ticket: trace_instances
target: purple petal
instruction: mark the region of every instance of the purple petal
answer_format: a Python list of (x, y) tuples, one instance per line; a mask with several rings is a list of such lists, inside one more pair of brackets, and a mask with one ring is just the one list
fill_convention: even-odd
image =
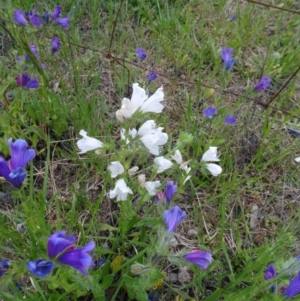
[(224, 47), (223, 49), (222, 47), (221, 57), (224, 63), (226, 71), (231, 69), (236, 61), (236, 59), (234, 58), (232, 58), (233, 50), (232, 48), (228, 48)]
[(57, 231), (48, 238), (47, 252), (50, 259), (56, 258), (58, 255), (71, 248), (75, 248), (74, 242), (75, 243), (76, 242), (76, 238), (75, 237), (71, 235), (67, 235), (65, 231)]
[(31, 44), (29, 47), (32, 53), (33, 53), (38, 59), (39, 55), (38, 51), (34, 44)]
[(147, 55), (144, 49), (140, 47), (139, 46), (136, 50), (136, 53), (140, 60), (144, 60), (147, 56)]
[(173, 181), (168, 181), (166, 187), (165, 192), (166, 190), (166, 199), (167, 203), (171, 203), (170, 202), (177, 190), (177, 185), (175, 185)]
[(18, 168), (24, 168), (30, 160), (31, 161), (35, 156), (35, 151), (32, 149), (27, 149), (28, 145), (26, 141), (22, 139), (18, 139), (14, 142), (13, 143), (11, 137), (8, 141), (8, 145), (10, 146), (11, 152), (11, 159), (9, 163), (11, 170), (14, 170)]
[(149, 83), (153, 81), (157, 78), (157, 76), (156, 72), (152, 71), (154, 72), (151, 72), (151, 73), (147, 75), (147, 78)]
[(212, 255), (210, 252), (198, 250), (193, 250), (195, 251), (192, 251), (183, 256), (186, 260), (192, 263), (197, 265), (202, 269), (207, 269), (207, 268), (212, 261)]
[(42, 25), (42, 21), (41, 20), (37, 14), (31, 14), (33, 15), (29, 15), (28, 17), (32, 25), (38, 28)]
[(209, 108), (205, 109), (203, 113), (205, 117), (210, 118), (210, 119), (215, 115), (217, 114), (217, 111), (215, 107), (207, 107)]
[(5, 178), (5, 179), (9, 181), (9, 175), (11, 172), (10, 168), (5, 159), (1, 157), (0, 158), (0, 175)]
[(175, 206), (169, 210), (165, 210), (164, 213), (163, 217), (166, 223), (167, 228), (169, 233), (173, 233), (177, 226), (180, 222), (186, 215), (186, 212), (181, 210), (179, 206)]
[(271, 78), (267, 76), (263, 76), (261, 79), (254, 88), (254, 90), (262, 92), (268, 88), (272, 80)]
[(94, 263), (92, 257), (87, 253), (95, 249), (95, 244), (92, 240), (84, 247), (79, 249), (71, 250), (73, 251), (68, 251), (64, 253), (59, 257), (58, 261), (63, 264), (68, 265), (78, 270), (85, 275), (88, 275), (87, 270), (89, 268), (94, 266)]
[(14, 15), (13, 19), (17, 25), (24, 26), (28, 25), (27, 24), (27, 21), (22, 11), (17, 9), (14, 10)]
[(54, 20), (60, 17), (61, 12), (62, 10), (60, 4), (58, 4), (53, 11), (52, 16), (51, 14), (51, 19)]
[(15, 80), (18, 86), (25, 87), (31, 79), (27, 73), (22, 73), (22, 75), (20, 76), (15, 77)]
[(288, 298), (292, 298), (300, 293), (300, 273), (299, 273), (296, 278), (290, 280), (289, 286), (286, 288), (283, 294)]
[(21, 187), (22, 184), (26, 177), (26, 174), (22, 168), (18, 168), (14, 170), (9, 174), (9, 178), (8, 180), (13, 186), (18, 188)]
[(61, 45), (60, 40), (58, 37), (54, 37), (51, 41), (52, 49), (52, 54), (53, 54), (58, 51)]
[(0, 277), (4, 275), (2, 274), (6, 274), (4, 273), (9, 269), (10, 265), (10, 261), (8, 259), (4, 259), (0, 261)]
[(70, 15), (66, 15), (68, 16), (64, 18), (60, 18), (56, 20), (56, 24), (62, 27), (63, 28), (64, 28), (68, 29), (69, 27), (69, 25)]
[(224, 123), (227, 125), (235, 125), (237, 123), (237, 119), (234, 117), (230, 115), (227, 115), (224, 120)]
[[(26, 86), (27, 89), (37, 89), (39, 86), (39, 84), (35, 76), (34, 78), (30, 80)], [(45, 67), (45, 65), (42, 64), (42, 68), (43, 66)], [(46, 68), (43, 68), (43, 70), (44, 69)]]
[(276, 271), (274, 265), (275, 264), (271, 264), (267, 266), (266, 271), (264, 275), (264, 279), (267, 280), (268, 280), (276, 276)]
[(28, 267), (29, 272), (38, 277), (43, 278), (44, 278), (49, 275), (52, 271), (54, 267), (54, 264), (50, 261), (42, 260), (40, 259), (36, 261), (29, 261), (26, 263), (27, 269)]

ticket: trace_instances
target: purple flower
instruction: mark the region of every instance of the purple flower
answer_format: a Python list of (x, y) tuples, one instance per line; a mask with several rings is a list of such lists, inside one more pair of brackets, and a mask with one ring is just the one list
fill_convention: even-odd
[(55, 20), (55, 19), (59, 18), (62, 10), (60, 4), (58, 4), (53, 11), (52, 15), (51, 16), (51, 20)]
[(225, 65), (225, 69), (226, 71), (231, 69), (233, 66), (236, 60), (235, 58), (232, 58), (233, 49), (232, 48), (228, 48), (224, 47), (223, 49), (222, 47), (221, 57)]
[(42, 16), (42, 19), (44, 23), (48, 23), (49, 22), (50, 16), (49, 12), (45, 12)]
[[(39, 58), (39, 54), (37, 49), (34, 44), (30, 44), (32, 45), (29, 45), (29, 47), (32, 53), (33, 54), (38, 58)], [(28, 61), (26, 62), (30, 61), (30, 57), (27, 55), (25, 55), (25, 61)]]
[(237, 17), (235, 14), (230, 20), (232, 22), (236, 21)]
[(288, 286), (284, 291), (283, 295), (287, 297), (289, 299), (293, 298), (295, 296), (300, 293), (300, 274), (299, 272), (296, 278), (290, 280), (290, 282)]
[(139, 46), (136, 50), (136, 53), (140, 60), (144, 60), (147, 56), (147, 55), (144, 49), (140, 47)]
[(52, 49), (52, 54), (53, 54), (58, 51), (61, 45), (60, 40), (58, 37), (54, 37), (54, 39), (53, 37), (51, 41)]
[(32, 78), (31, 79), (27, 73), (24, 73), (20, 76), (15, 77), (15, 80), (18, 86), (25, 87), (28, 89), (35, 89), (39, 87), (38, 81), (37, 81), (36, 77)]
[(262, 92), (266, 90), (269, 86), (272, 80), (271, 78), (267, 76), (263, 76), (259, 82), (258, 82), (254, 88), (254, 90)]
[(10, 265), (10, 261), (8, 259), (4, 259), (0, 261), (0, 277), (3, 276), (4, 273), (9, 269)]
[(165, 189), (166, 193), (166, 199), (167, 203), (171, 203), (170, 202), (177, 190), (177, 185), (175, 185), (173, 181), (168, 181)]
[(54, 266), (53, 262), (40, 259), (39, 260), (33, 261), (29, 261), (26, 263), (27, 269), (28, 267), (29, 272), (38, 277), (43, 278), (44, 278), (49, 275), (52, 271), (54, 267)]
[(217, 114), (217, 111), (215, 107), (207, 107), (209, 108), (205, 109), (203, 113), (204, 113), (204, 116), (211, 119), (213, 116)]
[(234, 117), (230, 115), (227, 115), (224, 120), (224, 123), (227, 125), (235, 125), (237, 123), (237, 119)]
[(27, 175), (23, 169), (27, 164), (31, 160), (35, 157), (35, 151), (32, 149), (27, 149), (28, 145), (26, 141), (22, 139), (19, 139), (14, 142), (13, 143), (11, 137), (8, 141), (11, 151), (11, 159), (7, 162), (4, 158), (0, 157), (0, 175), (2, 176), (15, 187), (19, 188)]
[(166, 225), (168, 229), (168, 233), (173, 233), (180, 221), (186, 216), (186, 212), (181, 210), (179, 206), (175, 205), (177, 206), (175, 206), (169, 210), (165, 210), (164, 213), (163, 217), (166, 223)]
[(199, 266), (199, 268), (203, 269), (207, 269), (207, 268), (212, 261), (212, 255), (211, 253), (207, 251), (198, 250), (194, 250), (184, 255), (184, 259), (190, 262)]
[(268, 280), (276, 276), (276, 271), (274, 265), (275, 264), (271, 264), (267, 266), (266, 271), (264, 275), (264, 279), (267, 280)]
[(147, 75), (147, 78), (149, 83), (153, 81), (157, 78), (157, 76), (156, 72), (152, 71), (154, 72), (151, 72), (151, 73)]
[(48, 255), (50, 259), (56, 259), (59, 263), (63, 264), (68, 265), (78, 270), (85, 275), (87, 275), (87, 269), (94, 266), (92, 258), (89, 254), (95, 247), (94, 241), (92, 241), (87, 244), (82, 248), (76, 249), (75, 242), (76, 241), (75, 237), (71, 235), (67, 235), (65, 231), (58, 231), (49, 237), (47, 249)]
[(64, 28), (68, 29), (69, 27), (69, 25), (70, 15), (67, 15), (67, 17), (56, 19), (56, 24), (62, 27), (63, 28)]
[(28, 18), (33, 26), (37, 27), (38, 28), (42, 25), (42, 21), (37, 14), (34, 14), (30, 13), (29, 15), (28, 13)]
[(14, 11), (14, 15), (13, 19), (17, 25), (24, 26), (26, 26), (28, 22), (27, 21), (25, 17), (25, 16), (21, 10), (15, 9)]

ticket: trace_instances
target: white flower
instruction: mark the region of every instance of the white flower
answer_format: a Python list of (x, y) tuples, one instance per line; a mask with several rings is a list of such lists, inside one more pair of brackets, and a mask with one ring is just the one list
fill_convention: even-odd
[(179, 150), (176, 150), (173, 156), (170, 157), (175, 161), (176, 161), (177, 164), (181, 164), (182, 162), (182, 156)]
[(294, 159), (297, 163), (300, 162), (300, 157), (298, 157)]
[(124, 118), (129, 118), (138, 110), (144, 113), (149, 112), (161, 113), (164, 107), (161, 103), (164, 98), (164, 93), (162, 87), (157, 90), (153, 95), (149, 97), (147, 93), (143, 88), (139, 87), (139, 83), (133, 83), (133, 91), (131, 99), (125, 98), (122, 101), (122, 105), (120, 109), (116, 113), (116, 117), (120, 122), (124, 122)]
[(108, 169), (111, 173), (111, 177), (114, 178), (123, 173), (124, 172), (124, 168), (120, 162), (118, 161), (113, 161), (113, 163), (112, 161), (108, 167)]
[(159, 147), (167, 143), (168, 139), (168, 135), (167, 134), (162, 132), (164, 128), (160, 127), (156, 128), (156, 123), (152, 120), (148, 120), (140, 127), (137, 133), (141, 138), (140, 138), (143, 143), (148, 150), (149, 150), (151, 154), (156, 155), (160, 154), (159, 153)]
[[(201, 161), (207, 162), (209, 161), (216, 162), (220, 161), (218, 157), (217, 156), (217, 147), (209, 147), (209, 150), (204, 153)], [(218, 165), (213, 163), (206, 163), (206, 166), (207, 168), (213, 176), (217, 176), (222, 173), (222, 168)]]
[[(135, 129), (129, 129), (128, 134), (126, 132), (126, 131), (123, 127), (120, 131), (120, 133), (121, 139), (126, 141), (126, 144), (129, 144), (130, 140), (127, 138), (128, 136), (129, 135), (132, 139), (136, 137), (137, 133), (137, 130)], [(126, 133), (127, 135), (126, 137)]]
[(153, 196), (157, 194), (158, 189), (157, 188), (161, 185), (160, 181), (147, 181), (144, 186), (149, 194), (149, 195)]
[(207, 162), (210, 161), (215, 162), (220, 161), (218, 157), (217, 156), (217, 147), (209, 147), (209, 148), (203, 155), (201, 161)]
[(157, 173), (161, 173), (168, 169), (172, 167), (173, 164), (172, 163), (170, 160), (166, 159), (162, 156), (158, 157), (157, 156), (154, 160), (154, 163), (158, 166)]
[(103, 145), (104, 144), (100, 141), (94, 138), (87, 136), (87, 132), (85, 130), (81, 130), (79, 133), (83, 138), (77, 141), (77, 145), (80, 151), (78, 154), (83, 154), (89, 151), (97, 149), (102, 147)]
[(116, 181), (116, 184), (114, 190), (110, 190), (109, 195), (109, 196), (111, 199), (117, 197), (118, 202), (119, 201), (123, 201), (127, 199), (128, 194), (133, 194), (132, 190), (127, 186), (124, 180), (125, 179), (120, 179)]

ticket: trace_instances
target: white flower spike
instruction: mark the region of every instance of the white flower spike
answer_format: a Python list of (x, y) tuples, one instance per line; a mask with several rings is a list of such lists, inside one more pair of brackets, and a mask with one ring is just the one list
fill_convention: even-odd
[[(207, 162), (211, 161), (212, 162), (216, 162), (220, 161), (218, 157), (217, 156), (217, 147), (209, 147), (208, 151), (207, 151), (203, 154), (201, 162), (202, 161)], [(222, 173), (222, 169), (219, 165), (212, 163), (206, 163), (206, 167), (210, 172), (215, 177), (221, 174)]]
[(172, 167), (173, 164), (172, 163), (170, 160), (166, 159), (162, 156), (158, 157), (157, 156), (154, 160), (154, 163), (158, 166), (157, 173), (161, 173), (168, 169)]
[(117, 201), (125, 201), (127, 198), (128, 194), (133, 194), (132, 190), (127, 186), (124, 180), (125, 179), (120, 179), (116, 181), (116, 184), (114, 190), (110, 190), (109, 195), (110, 199), (117, 197)]
[(110, 171), (112, 179), (113, 178), (114, 178), (123, 173), (124, 172), (124, 168), (122, 164), (118, 161), (113, 161), (113, 163), (112, 161), (108, 167), (109, 172)]
[(149, 195), (153, 196), (157, 194), (158, 188), (161, 184), (160, 181), (147, 181), (144, 186), (147, 191), (149, 194)]
[(103, 143), (100, 141), (94, 138), (87, 136), (87, 132), (86, 131), (82, 129), (79, 133), (83, 138), (77, 141), (77, 145), (80, 151), (78, 154), (83, 154), (89, 151), (97, 149), (103, 147)]
[(148, 112), (161, 113), (164, 107), (161, 103), (164, 99), (164, 93), (162, 87), (157, 90), (153, 95), (149, 97), (147, 93), (144, 89), (140, 87), (138, 83), (133, 83), (133, 91), (131, 99), (125, 98), (122, 101), (122, 105), (120, 109), (116, 113), (116, 117), (120, 122), (124, 122), (124, 118), (129, 118), (138, 110), (144, 113)]

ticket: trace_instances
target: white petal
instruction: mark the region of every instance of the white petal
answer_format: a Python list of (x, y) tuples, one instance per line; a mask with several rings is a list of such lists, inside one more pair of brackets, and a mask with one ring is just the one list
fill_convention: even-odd
[(300, 162), (300, 157), (298, 157), (294, 159), (296, 162)]
[(184, 181), (183, 184), (185, 184), (191, 177), (192, 176), (187, 176)]
[(123, 114), (121, 109), (116, 111), (116, 116), (117, 120), (121, 121), (119, 122), (124, 122), (124, 119)]
[(160, 157), (158, 157), (154, 159), (154, 163), (158, 166), (157, 173), (159, 173), (163, 172), (168, 169), (172, 167), (173, 164), (172, 163), (170, 160), (166, 159), (162, 156)]
[(140, 108), (140, 109), (143, 113), (148, 112), (150, 112), (161, 113), (164, 107), (160, 102), (164, 100), (164, 96), (163, 87), (161, 87), (151, 96), (144, 102)]
[(152, 196), (157, 194), (158, 189), (157, 188), (161, 185), (160, 182), (161, 181), (147, 181), (144, 186), (149, 194), (150, 195)]
[(147, 93), (146, 92), (143, 88), (139, 87), (139, 85), (138, 83), (134, 83), (133, 86), (133, 91), (131, 99), (131, 105), (136, 109), (142, 106), (144, 102), (148, 97)]
[(142, 136), (154, 133), (156, 130), (156, 122), (155, 124), (154, 120), (149, 120), (147, 121), (139, 128), (138, 133), (139, 136)]
[(94, 138), (87, 136), (87, 132), (85, 130), (81, 130), (79, 133), (83, 138), (77, 141), (77, 145), (80, 151), (78, 154), (82, 154), (87, 152), (93, 150), (100, 148), (103, 146), (103, 143), (100, 141)]
[(181, 164), (182, 162), (182, 156), (179, 150), (176, 150), (173, 156), (170, 157), (175, 161), (177, 162), (175, 163)]
[(220, 173), (221, 175), (222, 169), (219, 165), (212, 163), (207, 163), (206, 166), (207, 168), (213, 176), (218, 176)]
[(125, 179), (120, 179), (116, 181), (116, 184), (114, 190), (110, 190), (110, 191), (109, 195), (111, 199), (117, 197), (117, 200), (120, 201), (120, 200), (123, 201), (127, 199), (128, 194), (133, 194), (132, 190), (127, 186), (124, 180)]
[(215, 162), (220, 161), (218, 157), (217, 156), (217, 147), (209, 147), (209, 148), (203, 155), (201, 161), (202, 161), (206, 162), (211, 161)]
[(111, 173), (111, 177), (114, 178), (123, 173), (124, 172), (124, 168), (122, 164), (118, 161), (113, 161), (108, 167), (108, 169)]

